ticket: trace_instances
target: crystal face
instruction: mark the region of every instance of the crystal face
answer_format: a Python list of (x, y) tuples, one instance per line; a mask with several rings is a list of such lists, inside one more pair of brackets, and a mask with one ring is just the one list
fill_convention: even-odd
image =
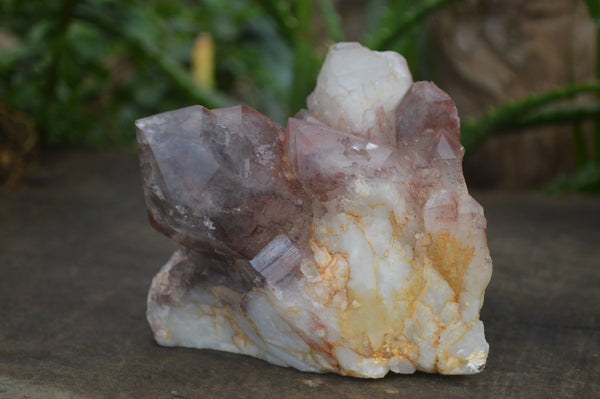
[(372, 52), (354, 42), (332, 45), (307, 108), (289, 120), (285, 129), (245, 105), (211, 111), (198, 105), (136, 121), (144, 189), (151, 225), (181, 245), (153, 280), (148, 297), (148, 320), (160, 345), (215, 349), (251, 355), (281, 366), (291, 366), (303, 371), (332, 372), (359, 377), (378, 378), (388, 373), (438, 372), (445, 374), (473, 374), (483, 369), (489, 351), (479, 313), (492, 268), (486, 241), (486, 223), (481, 206), (469, 196), (462, 173), (459, 120), (456, 109), (449, 96), (430, 82), (412, 82), (406, 63), (398, 54)]
[(278, 234), (288, 234), (291, 238), (304, 242), (309, 238), (312, 219), (311, 199), (283, 160), (283, 146), (279, 139), (285, 130), (248, 107), (240, 106), (211, 112), (199, 105), (142, 119), (137, 122), (139, 147), (145, 192), (151, 224), (160, 231), (191, 250), (251, 259)]

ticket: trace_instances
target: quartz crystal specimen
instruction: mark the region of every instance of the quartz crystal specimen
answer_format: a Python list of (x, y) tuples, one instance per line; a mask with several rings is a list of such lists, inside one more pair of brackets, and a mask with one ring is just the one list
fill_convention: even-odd
[(306, 109), (289, 119), (285, 129), (245, 105), (215, 110), (194, 106), (141, 119), (136, 122), (144, 190), (151, 225), (181, 245), (151, 283), (146, 314), (159, 345), (215, 349), (251, 355), (281, 366), (291, 366), (303, 371), (332, 372), (359, 377), (379, 378), (388, 373), (438, 372), (445, 374), (473, 374), (483, 369), (489, 351), (479, 313), (491, 274), (491, 261), (486, 242), (486, 223), (481, 206), (469, 196), (462, 174), (459, 120), (453, 101), (431, 82), (413, 82), (404, 59), (396, 53), (371, 51), (354, 42), (332, 45)]

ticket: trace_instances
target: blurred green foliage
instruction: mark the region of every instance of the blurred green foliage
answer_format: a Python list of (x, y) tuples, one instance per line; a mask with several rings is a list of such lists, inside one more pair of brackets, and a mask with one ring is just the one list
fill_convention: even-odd
[[(329, 44), (345, 40), (339, 14), (329, 0), (68, 0), (56, 1), (34, 0), (0, 0), (0, 42), (9, 43), (0, 45), (0, 102), (33, 118), (43, 147), (75, 145), (93, 147), (134, 145), (133, 121), (141, 117), (193, 104), (200, 104), (213, 108), (242, 103), (250, 105), (280, 123), (305, 105), (305, 99), (314, 86), (317, 74)], [(404, 55), (416, 80), (434, 80), (427, 24), (422, 21), (437, 9), (456, 0), (370, 0), (366, 5), (364, 33), (360, 41), (375, 50), (394, 50)], [(541, 94), (491, 110), (480, 118), (465, 121), (462, 134), (465, 147), (470, 151), (492, 135), (548, 123), (576, 123), (581, 120), (599, 118), (600, 101), (582, 106), (574, 100), (582, 92), (600, 93), (600, 86), (597, 82), (588, 85), (568, 87)], [(196, 84), (189, 70), (195, 39), (203, 33), (209, 33), (215, 48), (214, 88)], [(600, 164), (600, 122), (595, 131), (595, 149), (589, 157), (580, 139), (575, 150), (580, 170), (591, 170)], [(600, 32), (600, 8), (598, 0), (586, 0), (590, 13), (596, 24), (596, 33)], [(600, 181), (589, 183), (589, 178), (600, 174), (587, 173), (586, 190), (600, 192)], [(583, 181), (576, 175), (570, 182)], [(576, 140), (582, 134), (575, 128)]]
[[(212, 108), (243, 102), (248, 104), (281, 123), (291, 114), (303, 107), (306, 96), (312, 89), (328, 44), (344, 39), (339, 15), (330, 1), (280, 1), (206, 0), (198, 2), (163, 0), (81, 0), (45, 1), (0, 0), (0, 24), (3, 34), (15, 37), (16, 43), (0, 51), (0, 98), (13, 108), (24, 111), (34, 118), (44, 146), (82, 145), (95, 147), (133, 144), (132, 123), (136, 118), (196, 103)], [(406, 56), (417, 77), (423, 77), (426, 31), (419, 22), (430, 10), (450, 0), (398, 1), (372, 0), (368, 6), (364, 39), (372, 48), (397, 50)], [(209, 32), (216, 44), (216, 90), (205, 89), (194, 83), (189, 72), (192, 44), (201, 32)], [(320, 45), (316, 44), (315, 9), (322, 15), (322, 22), (331, 38)]]
[(211, 32), (217, 44), (218, 69), (216, 73), (217, 85), (221, 90), (249, 103), (269, 114), (282, 118), (280, 99), (291, 78), (291, 54), (278, 35), (273, 24), (257, 4), (240, 1), (204, 1), (200, 4), (165, 0), (141, 1), (92, 0), (42, 1), (0, 0), (0, 27), (17, 38), (17, 44), (0, 52), (0, 98), (14, 108), (22, 110), (33, 116), (45, 146), (83, 145), (87, 146), (130, 145), (134, 138), (132, 124), (135, 118), (200, 102), (212, 108), (234, 103), (229, 96), (203, 89), (194, 84), (189, 74), (190, 52), (194, 39), (202, 32)]

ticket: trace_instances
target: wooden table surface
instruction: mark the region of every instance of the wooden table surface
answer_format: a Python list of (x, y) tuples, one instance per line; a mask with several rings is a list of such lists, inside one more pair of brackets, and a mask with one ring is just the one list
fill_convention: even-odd
[(44, 175), (13, 191), (0, 190), (0, 398), (455, 398), (600, 398), (600, 197), (550, 197), (539, 194), (515, 194), (484, 192), (475, 195), (485, 208), (494, 270), (481, 314), (491, 348), (486, 370), (476, 376), (392, 375), (379, 380), (362, 380), (328, 374), (310, 374), (275, 366), (253, 358), (216, 351), (161, 347), (155, 344), (145, 318), (145, 297), (152, 277), (169, 256), (175, 245), (148, 226), (135, 153), (101, 153), (76, 151), (46, 154)]

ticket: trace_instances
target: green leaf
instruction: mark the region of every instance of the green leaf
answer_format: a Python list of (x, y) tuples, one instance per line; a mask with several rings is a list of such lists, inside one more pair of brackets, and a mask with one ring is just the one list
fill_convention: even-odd
[(547, 185), (544, 189), (547, 192), (558, 194), (564, 194), (572, 192), (584, 192), (590, 194), (600, 194), (600, 163), (592, 163), (579, 170), (571, 174), (564, 174), (557, 177), (554, 181)]
[[(491, 135), (521, 128), (518, 126), (523, 126), (527, 125), (527, 118), (531, 118), (544, 107), (571, 99), (577, 94), (588, 92), (595, 92), (600, 90), (600, 82), (596, 82), (586, 84), (569, 86), (565, 88), (560, 88), (549, 91), (545, 93), (533, 95), (521, 101), (511, 101), (498, 108), (491, 109), (481, 116), (477, 118), (473, 118), (469, 119), (462, 124), (462, 142), (464, 147), (469, 151), (473, 149)], [(521, 125), (518, 124), (521, 119)], [(542, 122), (541, 118), (538, 122)]]
[(285, 39), (292, 45), (297, 38), (297, 33), (296, 33), (298, 22), (287, 1), (267, 0), (256, 0), (257, 2), (263, 9), (267, 15), (271, 16), (276, 23)]
[(81, 7), (78, 16), (87, 21), (100, 27), (108, 33), (122, 37), (131, 48), (135, 50), (147, 60), (152, 62), (164, 72), (165, 76), (169, 78), (174, 85), (196, 103), (201, 104), (209, 108), (218, 108), (233, 105), (235, 102), (225, 94), (217, 91), (203, 88), (195, 84), (190, 74), (184, 69), (174, 60), (165, 55), (164, 51), (145, 36), (141, 36), (131, 29), (123, 29), (123, 25), (113, 18), (107, 17), (103, 14), (92, 8), (85, 8)]
[(296, 2), (297, 10), (298, 30), (294, 45), (294, 58), (293, 81), (290, 94), (290, 110), (292, 114), (305, 107), (306, 98), (312, 89), (316, 75), (318, 67), (313, 50), (312, 35), (313, 35), (311, 18), (312, 14), (312, 5), (310, 0), (299, 0)]
[(534, 114), (523, 117), (515, 120), (513, 124), (509, 127), (512, 130), (534, 127), (539, 127), (547, 125), (568, 124), (575, 122), (580, 122), (589, 119), (595, 119), (600, 118), (600, 104), (593, 104), (591, 105), (581, 105), (557, 107)]
[(345, 37), (342, 26), (340, 17), (331, 0), (318, 0), (317, 3), (324, 19), (325, 24), (328, 34), (332, 41), (337, 42), (341, 42), (345, 40), (344, 37)]
[(586, 4), (590, 14), (592, 18), (596, 21), (600, 19), (600, 1), (598, 0), (586, 0)]
[[(384, 22), (385, 16), (389, 14), (389, 5), (387, 0), (370, 0), (367, 4), (366, 8), (364, 26), (364, 32), (363, 37), (366, 38), (372, 37), (375, 33), (381, 26)], [(366, 42), (367, 40), (363, 38), (363, 42)]]
[(386, 49), (403, 34), (419, 23), (430, 14), (443, 6), (457, 0), (423, 0), (418, 2), (411, 2), (412, 6), (406, 8), (397, 15), (396, 8), (389, 8), (384, 23), (371, 35), (366, 40), (366, 46), (373, 50), (381, 50)]

